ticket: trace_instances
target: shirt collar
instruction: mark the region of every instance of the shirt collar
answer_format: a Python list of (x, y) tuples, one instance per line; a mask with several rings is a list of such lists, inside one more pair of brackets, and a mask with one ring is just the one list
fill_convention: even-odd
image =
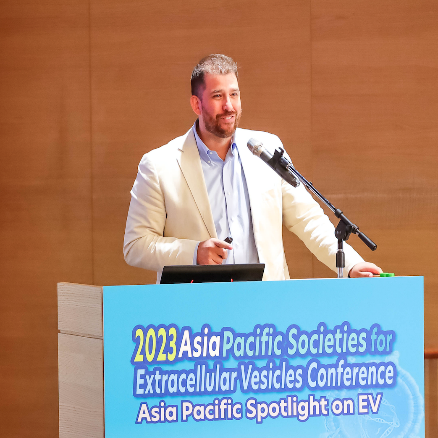
[[(210, 150), (200, 138), (197, 132), (197, 128), (198, 120), (196, 120), (192, 128), (194, 133), (196, 142), (201, 159), (206, 162), (209, 163), (211, 160), (210, 154), (214, 154), (220, 159), (215, 152)], [(235, 141), (235, 133), (234, 133), (231, 140), (232, 142), (231, 147), (231, 151), (234, 157), (238, 151), (237, 145)]]

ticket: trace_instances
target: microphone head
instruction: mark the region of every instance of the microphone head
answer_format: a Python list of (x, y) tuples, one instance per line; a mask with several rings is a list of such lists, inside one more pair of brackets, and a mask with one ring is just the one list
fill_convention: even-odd
[(264, 148), (263, 147), (263, 143), (258, 140), (251, 138), (247, 143), (247, 145), (250, 151), (255, 155), (260, 156)]

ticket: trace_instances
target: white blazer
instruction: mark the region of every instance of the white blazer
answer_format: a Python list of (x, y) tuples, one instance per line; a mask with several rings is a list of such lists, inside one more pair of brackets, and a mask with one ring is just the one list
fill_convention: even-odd
[[(131, 192), (131, 198), (124, 238), (124, 254), (126, 262), (133, 266), (157, 271), (159, 279), (165, 265), (192, 265), (196, 243), (217, 237), (194, 134), (191, 128), (186, 134), (173, 140), (167, 144), (144, 155), (138, 167), (138, 173)], [(282, 280), (290, 278), (284, 254), (282, 234), (282, 224), (299, 237), (316, 257), (336, 272), (335, 259), (337, 244), (333, 225), (318, 204), (301, 184), (296, 189), (285, 182), (259, 158), (253, 155), (247, 148), (247, 141), (252, 137), (262, 142), (271, 151), (283, 146), (278, 137), (265, 132), (236, 129), (234, 140), (237, 145), (248, 187), (254, 236), (260, 262), (265, 264), (264, 280)], [(349, 245), (344, 244), (346, 259), (345, 276), (356, 263), (364, 261)]]

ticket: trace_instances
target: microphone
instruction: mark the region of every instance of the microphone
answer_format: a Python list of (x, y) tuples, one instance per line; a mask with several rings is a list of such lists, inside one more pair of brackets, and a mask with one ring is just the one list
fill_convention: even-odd
[(277, 174), (294, 187), (298, 187), (300, 183), (296, 176), (291, 172), (290, 168), (293, 168), (292, 164), (289, 160), (284, 157), (284, 151), (281, 147), (280, 149), (275, 151), (273, 156), (268, 150), (264, 148), (263, 143), (253, 138), (248, 141), (247, 145), (250, 151), (255, 155), (259, 157), (274, 170)]

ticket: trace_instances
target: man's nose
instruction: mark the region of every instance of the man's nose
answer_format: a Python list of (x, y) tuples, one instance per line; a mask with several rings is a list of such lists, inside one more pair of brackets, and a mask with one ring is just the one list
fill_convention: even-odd
[(224, 102), (223, 107), (223, 111), (234, 112), (234, 108), (229, 97), (228, 96)]

